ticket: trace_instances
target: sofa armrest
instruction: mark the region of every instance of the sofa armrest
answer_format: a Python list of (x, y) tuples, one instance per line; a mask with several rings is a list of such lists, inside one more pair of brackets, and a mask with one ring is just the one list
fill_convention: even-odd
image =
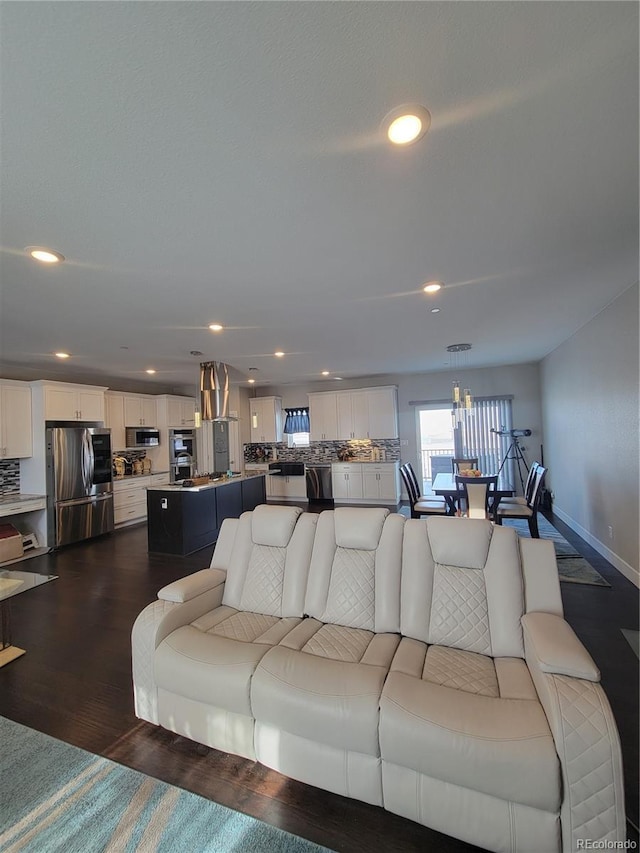
[(569, 676), (595, 682), (600, 682), (600, 672), (595, 663), (565, 619), (553, 614), (536, 612), (525, 614), (522, 618), (522, 623), (527, 661), (534, 658), (542, 672)]
[(158, 599), (170, 602), (183, 603), (224, 583), (227, 573), (219, 569), (203, 569), (163, 587), (158, 593)]
[[(147, 606), (136, 618), (132, 631), (132, 663), (135, 712), (138, 717), (158, 725), (157, 692), (154, 673), (154, 659), (156, 647), (174, 630), (188, 624), (221, 605), (224, 589), (224, 572), (206, 570), (210, 577), (204, 579), (197, 577), (189, 584), (189, 578), (184, 578), (164, 588), (160, 592), (169, 591), (168, 595), (183, 596), (184, 600), (170, 600), (159, 598)], [(197, 576), (204, 574), (198, 571)]]
[[(615, 721), (607, 698), (600, 684), (598, 669), (568, 624), (554, 614), (532, 613), (523, 617), (523, 623), (526, 661), (551, 731), (560, 763), (563, 783), (563, 798), (561, 807), (562, 853), (570, 853), (583, 848), (586, 841), (624, 842), (626, 834), (621, 746)], [(583, 677), (576, 676), (571, 672), (583, 672)]]

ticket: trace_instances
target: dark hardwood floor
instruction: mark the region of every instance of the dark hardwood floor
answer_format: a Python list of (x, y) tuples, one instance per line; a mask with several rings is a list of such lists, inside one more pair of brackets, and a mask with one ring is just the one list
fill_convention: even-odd
[[(200, 745), (137, 720), (133, 712), (131, 677), (130, 631), (136, 616), (164, 584), (209, 564), (212, 547), (185, 558), (147, 554), (145, 526), (139, 526), (26, 561), (20, 568), (59, 575), (58, 580), (12, 599), (14, 643), (28, 650), (26, 655), (0, 670), (0, 713), (6, 717), (189, 790), (338, 851), (436, 851), (462, 853), (478, 849), (371, 806), (292, 781), (260, 765)], [(562, 583), (566, 616), (597, 662), (619, 726), (624, 751), (628, 816), (638, 826), (638, 660), (619, 628), (638, 628), (638, 590), (560, 521), (549, 518), (611, 584), (611, 589)]]

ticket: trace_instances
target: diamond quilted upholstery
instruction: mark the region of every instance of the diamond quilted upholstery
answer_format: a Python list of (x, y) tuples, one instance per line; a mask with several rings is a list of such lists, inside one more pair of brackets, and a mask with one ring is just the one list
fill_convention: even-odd
[(265, 632), (279, 621), (278, 617), (243, 611), (235, 613), (214, 627), (210, 633), (247, 643), (258, 641)]
[(563, 743), (563, 768), (568, 785), (568, 796), (571, 807), (571, 832), (573, 844), (570, 849), (575, 849), (577, 839), (619, 840), (617, 833), (617, 812), (621, 807), (622, 796), (619, 752), (615, 747), (618, 741), (610, 708), (601, 687), (595, 683), (566, 676), (549, 676), (555, 688), (562, 713)]
[(437, 564), (434, 569), (433, 592), (430, 622), (430, 643), (458, 648), (486, 655), (491, 655), (491, 646), (486, 589), (483, 571), (478, 569), (467, 569)]
[(494, 664), (491, 658), (471, 652), (442, 646), (430, 646), (427, 651), (423, 675), (423, 679), (442, 686), (454, 688), (466, 692), (492, 697), (499, 697), (498, 683)]
[(302, 651), (314, 655), (341, 661), (359, 662), (374, 636), (372, 632), (355, 629), (337, 625), (323, 625), (304, 646)]
[(375, 628), (375, 551), (341, 548), (337, 548), (334, 558), (325, 612), (320, 621), (373, 631)]
[(254, 545), (251, 554), (239, 609), (277, 616), (281, 615), (282, 598), (286, 552), (286, 548), (264, 545)]

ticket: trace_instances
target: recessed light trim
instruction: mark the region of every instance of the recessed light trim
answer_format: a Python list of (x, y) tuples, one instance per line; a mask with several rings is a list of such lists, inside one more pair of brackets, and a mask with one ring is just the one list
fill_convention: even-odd
[(152, 375), (156, 373), (156, 370), (151, 368), (150, 369), (146, 369), (145, 373)]
[(65, 258), (61, 253), (45, 247), (33, 246), (25, 247), (25, 250), (33, 259), (46, 264), (55, 264), (63, 262)]
[(425, 293), (430, 294), (436, 293), (443, 288), (443, 283), (440, 281), (434, 280), (428, 282), (424, 285), (423, 290)]
[(246, 381), (250, 384), (253, 384), (257, 381), (253, 378), (250, 378)]
[(330, 375), (330, 371), (324, 370), (321, 375), (324, 376), (328, 376)]
[(281, 358), (284, 357), (285, 353), (282, 351), (277, 351), (274, 353), (275, 357)]
[(60, 359), (68, 359), (70, 356), (70, 354), (66, 352), (62, 351), (55, 353), (55, 356)]
[(438, 313), (442, 310), (440, 308), (436, 307), (433, 308), (429, 311), (434, 314), (437, 313)]
[(431, 123), (431, 114), (424, 106), (417, 104), (404, 104), (390, 111), (385, 117), (382, 124), (387, 137), (394, 145), (403, 146), (409, 145), (421, 139), (429, 130)]
[(211, 323), (208, 328), (212, 331), (214, 332), (218, 332), (222, 331), (224, 327), (220, 324), (216, 323)]

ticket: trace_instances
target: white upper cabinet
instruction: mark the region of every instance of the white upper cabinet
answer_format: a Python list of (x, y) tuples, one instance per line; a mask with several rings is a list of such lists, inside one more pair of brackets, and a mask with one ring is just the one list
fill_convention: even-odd
[(97, 421), (104, 422), (105, 417), (104, 388), (63, 383), (42, 383), (41, 386), (44, 392), (44, 410), (45, 420), (78, 421)]
[(337, 398), (337, 393), (319, 393), (317, 394), (309, 394), (310, 441), (329, 441), (338, 439)]
[(32, 456), (32, 420), (31, 387), (26, 383), (7, 381), (0, 382), (0, 458), (7, 459), (27, 458)]
[(111, 442), (112, 450), (122, 450), (126, 448), (126, 437), (124, 413), (124, 394), (116, 392), (105, 392), (105, 426), (111, 428)]
[(157, 427), (157, 416), (156, 397), (148, 395), (134, 395), (124, 394), (124, 415), (126, 427), (140, 426)]
[(397, 389), (393, 386), (379, 387), (346, 391), (309, 394), (310, 407), (311, 440), (390, 439), (398, 437)]
[(275, 443), (282, 441), (283, 432), (282, 413), (282, 401), (280, 397), (258, 397), (250, 400), (250, 443), (258, 443), (262, 442)]
[(183, 426), (194, 427), (195, 423), (195, 410), (196, 402), (194, 398), (191, 398), (167, 396), (167, 425), (170, 427), (176, 427)]

